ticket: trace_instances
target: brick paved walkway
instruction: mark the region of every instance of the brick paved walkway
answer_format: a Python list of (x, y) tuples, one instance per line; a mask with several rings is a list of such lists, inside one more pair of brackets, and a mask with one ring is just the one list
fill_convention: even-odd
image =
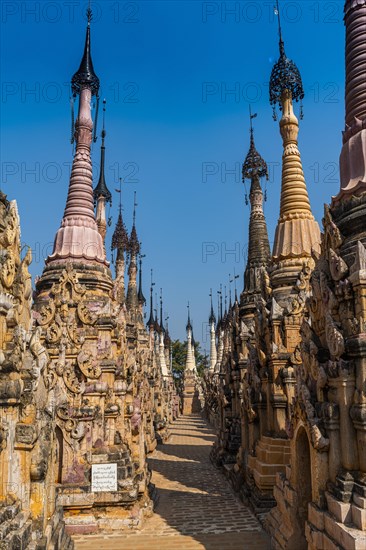
[(212, 430), (200, 416), (191, 415), (179, 418), (172, 427), (172, 435), (168, 443), (158, 448), (149, 460), (153, 473), (153, 480), (159, 493), (159, 501), (153, 516), (147, 520), (141, 531), (107, 535), (92, 535), (81, 537), (75, 537), (75, 550), (196, 550), (200, 549), (213, 550), (266, 550), (270, 548), (267, 537), (253, 514), (235, 497), (224, 476), (212, 466), (209, 460), (209, 454), (214, 438)]

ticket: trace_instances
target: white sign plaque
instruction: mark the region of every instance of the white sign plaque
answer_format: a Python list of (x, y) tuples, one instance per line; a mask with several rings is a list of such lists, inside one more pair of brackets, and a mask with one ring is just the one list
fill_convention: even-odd
[(92, 464), (92, 484), (91, 488), (92, 492), (117, 491), (117, 463), (112, 463), (110, 464)]

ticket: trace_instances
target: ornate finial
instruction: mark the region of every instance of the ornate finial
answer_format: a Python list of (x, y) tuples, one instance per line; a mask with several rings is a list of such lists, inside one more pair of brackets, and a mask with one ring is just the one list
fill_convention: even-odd
[(136, 201), (136, 191), (134, 191), (134, 202), (133, 219), (133, 224), (135, 224), (136, 214), (136, 208), (138, 205)]
[(163, 301), (162, 292), (162, 288), (160, 288), (160, 325), (161, 331), (165, 332), (164, 331), (163, 318)]
[(115, 230), (112, 236), (111, 247), (112, 251), (116, 249), (122, 252), (128, 251), (128, 245), (129, 243), (127, 231), (122, 217), (122, 202), (121, 198), (122, 194), (122, 180), (120, 177), (120, 185), (119, 189), (115, 189), (116, 192), (119, 193), (119, 214), (116, 225)]
[(278, 20), (279, 43), (280, 54), (281, 54), (285, 55), (284, 44), (282, 35), (281, 20), (279, 5), (279, 0), (276, 0), (276, 5), (274, 9), (275, 15), (277, 16)]
[(217, 326), (219, 325), (221, 321), (220, 310), (220, 291), (217, 291), (217, 305), (218, 321)]
[(95, 205), (100, 196), (105, 197), (105, 202), (112, 204), (112, 196), (106, 184), (105, 177), (105, 138), (106, 134), (105, 129), (105, 117), (106, 105), (106, 101), (104, 98), (103, 103), (103, 129), (101, 134), (102, 138), (101, 153), (101, 159), (99, 181), (93, 192)]
[(140, 254), (139, 259), (139, 281), (138, 300), (141, 305), (142, 305), (146, 304), (146, 300), (143, 294), (142, 285), (142, 259), (146, 257), (146, 255), (142, 254)]
[(276, 112), (276, 105), (279, 104), (280, 109), (282, 108), (281, 101), (282, 95), (285, 90), (290, 92), (293, 101), (300, 101), (301, 107), (300, 118), (302, 118), (302, 100), (304, 97), (304, 91), (301, 76), (299, 70), (294, 62), (288, 58), (285, 53), (284, 42), (282, 36), (282, 32), (280, 18), (279, 2), (276, 0), (275, 14), (278, 16), (279, 34), (279, 44), (280, 56), (277, 62), (274, 66), (271, 73), (269, 90), (270, 92), (270, 103), (273, 108), (273, 117), (275, 121), (277, 119)]
[(233, 281), (231, 274), (229, 273), (228, 279), (229, 285), (229, 310), (231, 306), (230, 307), (231, 301), (231, 285)]
[(154, 324), (154, 328), (157, 333), (160, 333), (160, 326), (158, 320), (158, 299), (156, 291), (155, 294), (155, 303), (156, 307), (154, 309), (155, 317)]
[(151, 269), (151, 277), (150, 296), (150, 316), (147, 324), (149, 327), (153, 327), (154, 326), (153, 303), (153, 288), (155, 284), (153, 281), (153, 269)]
[(102, 140), (102, 144), (103, 146), (105, 135), (106, 137), (105, 125), (105, 121), (106, 103), (106, 99), (104, 99), (103, 102), (103, 125), (101, 134)]
[(234, 269), (234, 275), (233, 280), (234, 284), (235, 298), (235, 302), (239, 301), (238, 300), (237, 293), (237, 288), (236, 281), (239, 277), (239, 275), (236, 275), (235, 271), (235, 267)]
[(134, 201), (133, 220), (133, 224), (129, 241), (129, 251), (131, 255), (136, 255), (139, 253), (140, 249), (140, 244), (137, 235), (136, 226), (135, 228), (136, 214), (136, 208), (137, 204), (136, 199), (136, 192), (134, 192)]
[(189, 330), (192, 330), (192, 327), (190, 317), (190, 304), (188, 300), (187, 310), (188, 308), (188, 319), (186, 327), (187, 332)]
[(89, 0), (88, 7), (86, 11), (87, 20), (88, 22), (88, 26), (90, 26), (90, 22), (91, 22), (93, 16), (91, 6), (91, 1)]
[(164, 345), (167, 350), (171, 345), (171, 339), (169, 333), (168, 321), (170, 317), (165, 313), (166, 317), (165, 318), (165, 326), (164, 333), (165, 331), (164, 341)]
[(211, 287), (209, 297), (210, 295), (210, 301), (211, 305), (210, 312), (209, 323), (212, 324), (212, 323), (215, 324), (216, 320), (213, 307), (213, 302), (212, 289)]
[(80, 93), (83, 88), (89, 88), (94, 96), (98, 96), (99, 88), (100, 84), (99, 79), (95, 73), (92, 60), (91, 53), (90, 24), (92, 17), (92, 11), (89, 4), (87, 11), (87, 18), (88, 22), (83, 56), (78, 71), (73, 75), (71, 83), (72, 89), (74, 96)]
[(256, 149), (254, 141), (254, 133), (252, 120), (257, 117), (257, 113), (252, 114), (250, 106), (249, 108), (250, 116), (250, 147), (247, 155), (243, 164), (242, 171), (242, 179), (244, 184), (246, 178), (251, 180), (254, 176), (258, 176), (260, 178), (265, 176), (268, 181), (268, 171), (267, 164), (261, 156)]
[(220, 299), (220, 318), (222, 321), (223, 317), (223, 299), (222, 288), (222, 284), (220, 284), (220, 289), (219, 293)]
[(115, 189), (115, 191), (119, 193), (119, 212), (123, 211), (122, 210), (122, 181), (123, 181), (121, 177), (119, 179), (119, 189)]

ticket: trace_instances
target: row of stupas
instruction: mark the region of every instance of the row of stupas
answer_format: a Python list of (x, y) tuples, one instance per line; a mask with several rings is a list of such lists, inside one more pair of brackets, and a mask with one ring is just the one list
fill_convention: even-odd
[[(100, 177), (93, 192), (92, 181), (91, 144), (93, 139), (92, 98), (98, 98), (99, 80), (94, 71), (91, 54), (91, 11), (89, 7), (84, 54), (79, 68), (72, 78), (74, 101), (79, 98), (78, 113), (73, 129), (75, 149), (64, 216), (55, 238), (53, 252), (46, 260), (43, 272), (37, 281), (32, 303), (32, 285), (28, 268), (31, 261), (31, 252), (21, 255), (19, 218), (16, 203), (0, 195), (0, 547), (39, 550), (59, 548), (66, 550), (73, 548), (69, 533), (86, 533), (137, 526), (152, 509), (151, 473), (147, 463), (147, 454), (169, 435), (168, 426), (178, 413), (170, 361), (170, 337), (162, 319), (144, 326), (141, 257), (134, 212), (132, 230), (128, 236), (123, 220), (121, 200), (117, 223), (112, 238), (112, 249), (115, 254), (116, 275), (113, 279), (106, 254), (105, 241), (107, 228), (106, 205), (112, 199), (105, 180), (105, 128), (103, 123)], [(128, 260), (128, 284), (126, 293), (124, 280), (126, 255)], [(139, 264), (139, 289), (136, 283)]]
[(217, 438), (210, 456), (216, 465), (221, 467), (245, 502), (249, 503), (262, 519), (271, 536), (272, 547), (276, 549), (327, 549), (360, 550), (366, 548), (366, 219), (366, 0), (346, 0), (345, 5), (346, 49), (346, 75), (345, 128), (340, 159), (340, 191), (325, 208), (322, 235), (312, 214), (298, 147), (299, 122), (294, 112), (294, 102), (302, 101), (304, 93), (299, 69), (286, 55), (280, 23), (279, 28), (280, 56), (272, 71), (270, 82), (270, 104), (281, 111), (280, 128), (283, 145), (280, 211), (273, 248), (271, 253), (263, 207), (263, 193), (260, 180), (267, 176), (267, 165), (255, 148), (253, 128), (251, 123), (249, 152), (243, 165), (243, 180), (250, 179), (249, 249), (243, 293), (216, 322), (212, 308), (209, 320), (211, 337), (210, 364), (204, 383), (206, 414), (217, 429)]

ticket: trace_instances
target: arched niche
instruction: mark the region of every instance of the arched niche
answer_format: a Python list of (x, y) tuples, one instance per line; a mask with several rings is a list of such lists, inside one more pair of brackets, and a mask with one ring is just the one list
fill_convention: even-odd
[(294, 478), (295, 484), (294, 488), (297, 494), (297, 514), (301, 535), (302, 533), (301, 539), (299, 542), (298, 550), (303, 549), (301, 548), (307, 549), (307, 543), (305, 537), (305, 523), (308, 518), (308, 505), (312, 500), (312, 479), (311, 456), (311, 451), (309, 439), (307, 432), (304, 426), (300, 426), (295, 435), (295, 466), (296, 470)]

